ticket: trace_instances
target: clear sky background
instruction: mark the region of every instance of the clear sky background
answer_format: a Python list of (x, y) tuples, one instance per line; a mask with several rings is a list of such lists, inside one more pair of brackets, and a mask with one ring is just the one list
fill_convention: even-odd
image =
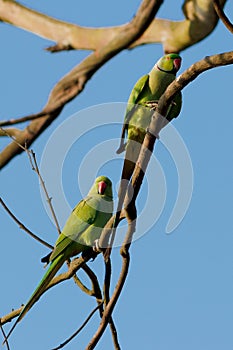
[[(166, 199), (163, 211), (154, 221), (152, 228), (131, 246), (131, 262), (129, 275), (113, 316), (115, 320), (122, 349), (197, 350), (232, 349), (233, 345), (233, 258), (232, 251), (233, 239), (232, 208), (233, 189), (232, 142), (232, 66), (213, 69), (203, 74), (183, 91), (183, 106), (179, 118), (172, 123), (183, 139), (191, 158), (194, 176), (193, 194), (189, 208), (180, 225), (169, 236), (165, 230), (178, 192), (178, 179), (175, 161), (160, 141), (156, 146), (155, 154), (166, 179)], [(42, 50), (53, 43), (1, 22), (1, 77), (0, 84), (1, 106), (1, 119), (17, 117), (40, 111), (46, 102), (49, 92), (59, 79), (86, 56), (88, 52), (79, 51), (51, 54)], [(83, 294), (72, 280), (59, 285), (45, 294), (17, 327), (10, 340), (11, 349), (50, 349), (60, 344), (80, 326), (87, 315), (95, 306), (95, 300)], [(126, 102), (133, 86), (139, 77), (147, 73), (163, 53), (161, 45), (149, 45), (120, 53), (97, 72), (88, 83), (80, 96), (67, 105), (59, 117), (41, 136), (32, 147), (40, 161), (48, 139), (60, 124), (76, 113), (94, 105), (116, 102)], [(1, 285), (0, 314), (3, 315), (25, 303), (44, 273), (40, 258), (47, 254), (48, 250), (21, 231), (2, 208), (0, 212), (1, 234), (0, 258), (1, 262)], [(26, 155), (22, 154), (14, 159), (1, 173), (1, 195), (18, 218), (33, 231), (53, 245), (57, 237), (56, 229), (49, 218), (42, 202), (38, 180), (30, 168)], [(120, 176), (122, 159), (115, 159), (100, 167), (97, 175), (90, 167), (82, 188), (78, 188), (78, 176), (85, 177), (80, 166), (83, 157), (103, 141), (119, 137), (121, 128), (119, 124), (96, 128), (72, 146), (64, 162), (62, 173), (62, 182), (66, 199), (72, 208), (90, 186), (90, 179), (103, 172), (113, 180), (116, 199), (116, 186)], [(58, 18), (87, 26), (106, 26), (122, 24), (131, 19), (141, 1), (124, 2), (92, 1), (40, 1), (24, 0), (24, 4)], [(183, 52), (181, 72), (197, 61), (208, 55), (232, 50), (232, 36), (220, 21), (218, 26), (208, 38)], [(84, 349), (98, 326), (99, 318), (97, 313), (82, 333), (69, 344), (66, 349)], [(158, 13), (159, 17), (178, 20), (183, 18), (180, 1), (166, 0)], [(160, 189), (160, 178), (151, 167), (152, 176), (144, 183), (137, 207), (142, 211), (150, 186)], [(113, 251), (113, 286), (121, 266), (118, 247)], [(95, 349), (113, 349), (110, 333), (108, 329)], [(95, 262), (89, 264), (103, 281), (103, 263), (100, 255)], [(55, 208), (59, 208), (59, 199), (49, 186)], [(233, 4), (229, 0), (225, 8), (230, 17), (233, 12)], [(59, 174), (53, 172), (53, 167), (48, 164), (48, 172), (56, 180)], [(78, 121), (82, 125), (86, 122), (80, 113)], [(96, 119), (102, 120), (103, 115), (96, 114)], [(64, 218), (59, 216), (60, 224), (64, 225)], [(59, 157), (55, 149), (54, 162)], [(122, 112), (117, 121), (124, 119)], [(69, 134), (65, 134), (64, 139), (69, 139)], [(157, 205), (156, 195), (153, 204)], [(110, 115), (111, 124), (114, 118)]]

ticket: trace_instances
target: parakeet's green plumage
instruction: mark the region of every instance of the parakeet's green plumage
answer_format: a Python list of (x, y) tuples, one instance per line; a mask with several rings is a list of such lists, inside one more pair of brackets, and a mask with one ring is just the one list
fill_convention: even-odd
[[(146, 107), (148, 102), (154, 102), (159, 100), (159, 99), (166, 89), (175, 78), (176, 74), (180, 67), (181, 61), (181, 57), (177, 54), (170, 53), (160, 58), (150, 72), (150, 73), (140, 78), (135, 85), (130, 95), (125, 115), (124, 123), (122, 131), (122, 140), (117, 153), (120, 153), (126, 150), (126, 152), (121, 179), (129, 180), (132, 174), (145, 136), (146, 130), (149, 125), (153, 111)], [(175, 97), (173, 103), (170, 108), (167, 115), (165, 116), (168, 121), (170, 121), (179, 115), (182, 101), (180, 92)], [(124, 142), (127, 132), (127, 140), (125, 144)], [(119, 192), (123, 191), (121, 187)], [(118, 193), (119, 198), (121, 193)]]
[(59, 236), (55, 244), (54, 251), (41, 261), (47, 261), (51, 264), (31, 297), (24, 307), (7, 336), (7, 339), (19, 321), (20, 321), (34, 304), (38, 300), (45, 290), (49, 283), (67, 259), (93, 247), (95, 239), (99, 239), (102, 229), (108, 221), (112, 215), (113, 210), (112, 183), (106, 176), (100, 176), (95, 181), (86, 198), (79, 202), (71, 214), (66, 223), (62, 232)]

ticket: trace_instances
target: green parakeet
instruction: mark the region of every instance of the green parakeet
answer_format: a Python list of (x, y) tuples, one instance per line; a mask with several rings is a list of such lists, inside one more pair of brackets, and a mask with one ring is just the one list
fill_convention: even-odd
[(41, 260), (50, 262), (50, 265), (39, 284), (21, 312), (7, 336), (7, 339), (17, 324), (31, 308), (44, 292), (49, 283), (67, 259), (87, 250), (94, 246), (95, 240), (99, 239), (102, 229), (108, 221), (112, 215), (113, 210), (112, 183), (106, 176), (101, 176), (96, 179), (87, 196), (87, 197), (79, 202), (72, 212), (65, 225), (55, 244), (54, 251)]
[[(130, 95), (125, 115), (123, 128), (122, 131), (122, 140), (117, 153), (122, 153), (126, 148), (125, 162), (122, 174), (122, 179), (126, 179), (129, 180), (131, 176), (140, 151), (141, 145), (144, 139), (146, 131), (150, 123), (151, 117), (153, 113), (148, 107), (148, 102), (157, 102), (166, 89), (175, 78), (176, 74), (180, 67), (181, 63), (181, 57), (177, 54), (167, 54), (158, 60), (156, 64), (148, 74), (141, 77), (135, 85)], [(169, 111), (165, 117), (169, 121), (178, 116), (181, 109), (181, 93), (177, 94)], [(128, 139), (125, 145), (124, 141), (126, 131), (127, 132)]]
[[(105, 259), (109, 257), (116, 233), (115, 229), (120, 219), (120, 213), (123, 206), (124, 200), (128, 186), (128, 183), (133, 173), (147, 129), (149, 126), (154, 111), (151, 107), (156, 104), (171, 82), (175, 80), (176, 74), (180, 67), (181, 63), (181, 58), (178, 54), (172, 53), (160, 58), (149, 73), (149, 74), (142, 76), (135, 85), (129, 97), (122, 130), (120, 146), (117, 151), (118, 154), (126, 150), (125, 158), (123, 166), (120, 185), (118, 193), (118, 202), (110, 242), (110, 246), (105, 253)], [(164, 117), (169, 121), (178, 116), (181, 110), (182, 98), (181, 93), (178, 93), (170, 106), (167, 113)], [(128, 140), (125, 142), (126, 135)]]
[[(141, 77), (134, 86), (129, 98), (124, 120), (124, 124), (122, 129), (121, 142), (119, 149), (117, 151), (118, 154), (126, 150), (125, 159), (122, 172), (120, 189), (118, 194), (119, 200), (122, 195), (122, 191), (126, 190), (127, 184), (131, 177), (134, 170), (135, 164), (138, 158), (143, 141), (154, 111), (150, 109), (150, 102), (157, 102), (166, 89), (175, 78), (176, 74), (180, 67), (181, 63), (181, 58), (178, 54), (172, 53), (160, 58), (149, 73)], [(166, 118), (169, 122), (180, 114), (182, 100), (180, 92), (175, 97), (173, 102), (168, 111)], [(127, 134), (127, 142), (125, 143), (126, 132)], [(123, 202), (125, 198), (121, 198)]]

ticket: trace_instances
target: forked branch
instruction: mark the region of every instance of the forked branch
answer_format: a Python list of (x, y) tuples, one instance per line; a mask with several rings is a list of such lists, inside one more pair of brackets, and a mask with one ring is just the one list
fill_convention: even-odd
[[(157, 130), (156, 124), (158, 119), (154, 116), (158, 114), (162, 116), (166, 114), (168, 108), (175, 95), (202, 73), (207, 70), (226, 65), (233, 64), (233, 51), (230, 52), (209, 56), (195, 63), (183, 73), (172, 83), (169, 86), (159, 100), (157, 108), (152, 119), (144, 140), (134, 171), (130, 184), (128, 188), (133, 188), (133, 195), (132, 197), (126, 194), (125, 201), (126, 206), (124, 210), (128, 224), (128, 228), (124, 243), (121, 248), (122, 262), (122, 269), (115, 289), (104, 311), (101, 322), (97, 331), (85, 350), (93, 350), (107, 327), (108, 321), (111, 316), (117, 301), (124, 285), (128, 272), (130, 259), (129, 250), (135, 230), (137, 217), (135, 204), (151, 155), (153, 151), (157, 133), (154, 132)], [(112, 217), (105, 227), (105, 232), (108, 237), (110, 229), (115, 217)], [(101, 240), (105, 242), (105, 237)], [(128, 198), (132, 198), (129, 202)]]
[[(149, 25), (153, 19), (163, 0), (143, 0), (135, 16), (131, 22), (121, 27), (121, 30), (113, 37), (111, 41), (91, 54), (65, 76), (61, 79), (51, 92), (47, 103), (43, 110), (39, 114), (43, 113), (44, 116), (34, 120), (23, 130), (19, 132), (16, 138), (18, 144), (23, 145), (27, 142), (28, 148), (35, 140), (57, 117), (60, 113), (65, 105), (67, 103), (76, 97), (83, 90), (86, 83), (100, 67), (102, 67), (106, 62), (137, 40)], [(2, 168), (15, 156), (23, 151), (17, 144), (13, 142), (6, 147), (2, 152), (0, 162), (0, 168)]]

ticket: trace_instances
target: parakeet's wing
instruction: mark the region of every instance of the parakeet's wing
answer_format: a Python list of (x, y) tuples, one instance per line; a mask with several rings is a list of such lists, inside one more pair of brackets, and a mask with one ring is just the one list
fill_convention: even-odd
[(125, 114), (124, 123), (122, 129), (121, 138), (121, 142), (119, 147), (116, 152), (118, 154), (124, 151), (126, 146), (124, 142), (125, 136), (126, 130), (127, 132), (129, 122), (134, 112), (137, 107), (137, 104), (140, 100), (140, 96), (144, 89), (149, 79), (149, 74), (142, 76), (137, 82), (134, 87), (129, 97), (127, 106)]
[(79, 202), (72, 212), (66, 223), (62, 232), (59, 236), (57, 240), (55, 248), (50, 257), (50, 261), (54, 260), (57, 256), (61, 254), (67, 247), (75, 241), (78, 242), (78, 238), (89, 226), (93, 224), (95, 220), (98, 213), (98, 201), (93, 201), (91, 196)]
[(149, 79), (149, 75), (147, 74), (146, 74), (139, 79), (134, 86), (134, 87), (130, 95), (128, 100), (128, 104), (126, 109), (125, 118), (124, 122), (128, 121), (128, 115), (131, 110), (133, 107), (133, 105), (137, 104), (140, 99), (140, 96), (144, 89)]

